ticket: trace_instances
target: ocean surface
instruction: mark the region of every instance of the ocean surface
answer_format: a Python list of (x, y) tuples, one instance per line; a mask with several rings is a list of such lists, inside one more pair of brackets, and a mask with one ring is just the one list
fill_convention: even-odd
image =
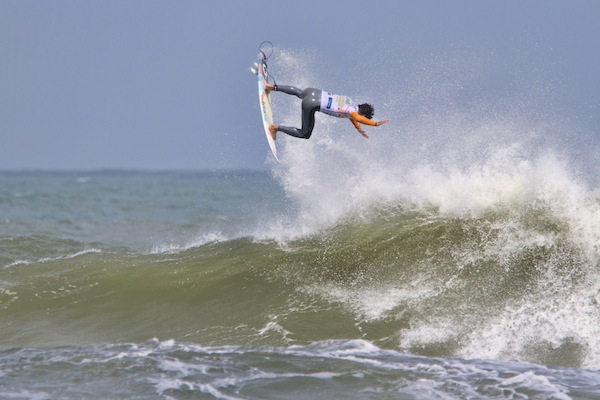
[[(519, 177), (510, 174), (468, 194), (467, 176), (449, 178), (461, 182), (438, 197), (403, 197), (391, 191), (377, 194), (376, 185), (344, 180), (293, 184), (279, 173), (244, 171), (214, 172), (0, 172), (0, 399), (184, 399), (199, 398), (240, 399), (380, 398), (409, 399), (600, 399), (600, 294), (597, 247), (600, 231), (598, 196), (574, 184), (527, 177), (527, 166)], [(285, 174), (296, 174), (280, 165)]]
[[(475, 96), (477, 85), (498, 81), (472, 72), (489, 70), (467, 58), (403, 66), (403, 72), (386, 80), (391, 87), (348, 87), (350, 92), (377, 99), (375, 119), (392, 119), (388, 125), (367, 129), (371, 139), (365, 141), (347, 122), (319, 115), (310, 141), (278, 136), (279, 163), (272, 160), (265, 141), (265, 168), (261, 171), (0, 171), (0, 399), (600, 399), (600, 175), (598, 171), (600, 147), (552, 96), (536, 70), (534, 80), (516, 76), (509, 96), (490, 86), (487, 97)], [(280, 50), (269, 66), (280, 82), (333, 90), (346, 85), (311, 65), (310, 56)], [(289, 125), (299, 124), (299, 103), (275, 92), (272, 99), (277, 121)], [(247, 133), (263, 141), (257, 104), (257, 120), (248, 122)]]

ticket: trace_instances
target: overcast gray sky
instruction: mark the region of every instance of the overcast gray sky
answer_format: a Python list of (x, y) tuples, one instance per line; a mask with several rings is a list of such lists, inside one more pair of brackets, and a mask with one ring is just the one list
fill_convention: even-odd
[[(480, 64), (478, 68), (491, 70), (480, 90), (510, 91), (506, 76), (532, 76), (532, 69), (543, 75), (545, 82), (557, 88), (555, 103), (590, 131), (600, 135), (600, 1), (356, 1), (311, 0), (295, 1), (158, 1), (152, 0), (52, 1), (0, 0), (0, 169), (181, 169), (266, 168), (269, 155), (258, 113), (255, 79), (248, 71), (262, 41), (271, 40), (277, 49), (312, 52), (307, 68), (319, 69), (310, 74), (329, 90), (354, 97), (364, 84), (374, 103), (379, 104), (375, 88), (385, 92), (391, 79), (402, 79), (403, 69), (416, 59), (431, 65), (447, 61), (448, 54), (489, 56), (494, 62)], [(396, 114), (380, 101), (376, 120)]]

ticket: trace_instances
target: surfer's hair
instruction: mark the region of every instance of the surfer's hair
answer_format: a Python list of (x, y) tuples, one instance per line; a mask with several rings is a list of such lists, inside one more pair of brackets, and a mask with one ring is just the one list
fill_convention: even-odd
[(374, 108), (371, 104), (365, 103), (358, 105), (359, 111), (359, 113), (369, 119), (373, 119), (372, 118), (374, 114)]

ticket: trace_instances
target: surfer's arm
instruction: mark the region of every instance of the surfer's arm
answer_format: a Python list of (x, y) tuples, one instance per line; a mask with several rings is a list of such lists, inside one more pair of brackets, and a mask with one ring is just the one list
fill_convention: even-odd
[(355, 127), (359, 132), (361, 135), (368, 139), (369, 138), (365, 131), (362, 129), (360, 123), (355, 120), (356, 119), (350, 118), (350, 120)]
[(368, 138), (368, 136), (364, 130), (362, 129), (360, 124), (363, 124), (371, 126), (379, 126), (390, 121), (388, 120), (384, 120), (375, 122), (356, 112), (352, 112), (349, 119), (360, 133), (365, 137)]
[(369, 119), (362, 115), (357, 112), (352, 112), (350, 116), (351, 121), (352, 121), (356, 128), (357, 124), (358, 123), (371, 126), (378, 126), (378, 123)]
[(371, 126), (379, 126), (389, 122), (389, 120), (375, 121), (373, 121), (362, 115), (357, 112), (352, 112), (350, 118), (350, 119), (359, 123)]

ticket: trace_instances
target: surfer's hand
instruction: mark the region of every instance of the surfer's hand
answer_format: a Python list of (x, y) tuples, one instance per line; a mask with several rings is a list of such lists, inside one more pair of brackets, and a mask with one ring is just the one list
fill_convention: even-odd
[(358, 128), (357, 129), (360, 133), (363, 136), (367, 139), (369, 138), (368, 134), (362, 129)]
[(389, 122), (389, 120), (383, 120), (378, 122), (377, 121), (376, 126), (379, 126), (385, 124)]

